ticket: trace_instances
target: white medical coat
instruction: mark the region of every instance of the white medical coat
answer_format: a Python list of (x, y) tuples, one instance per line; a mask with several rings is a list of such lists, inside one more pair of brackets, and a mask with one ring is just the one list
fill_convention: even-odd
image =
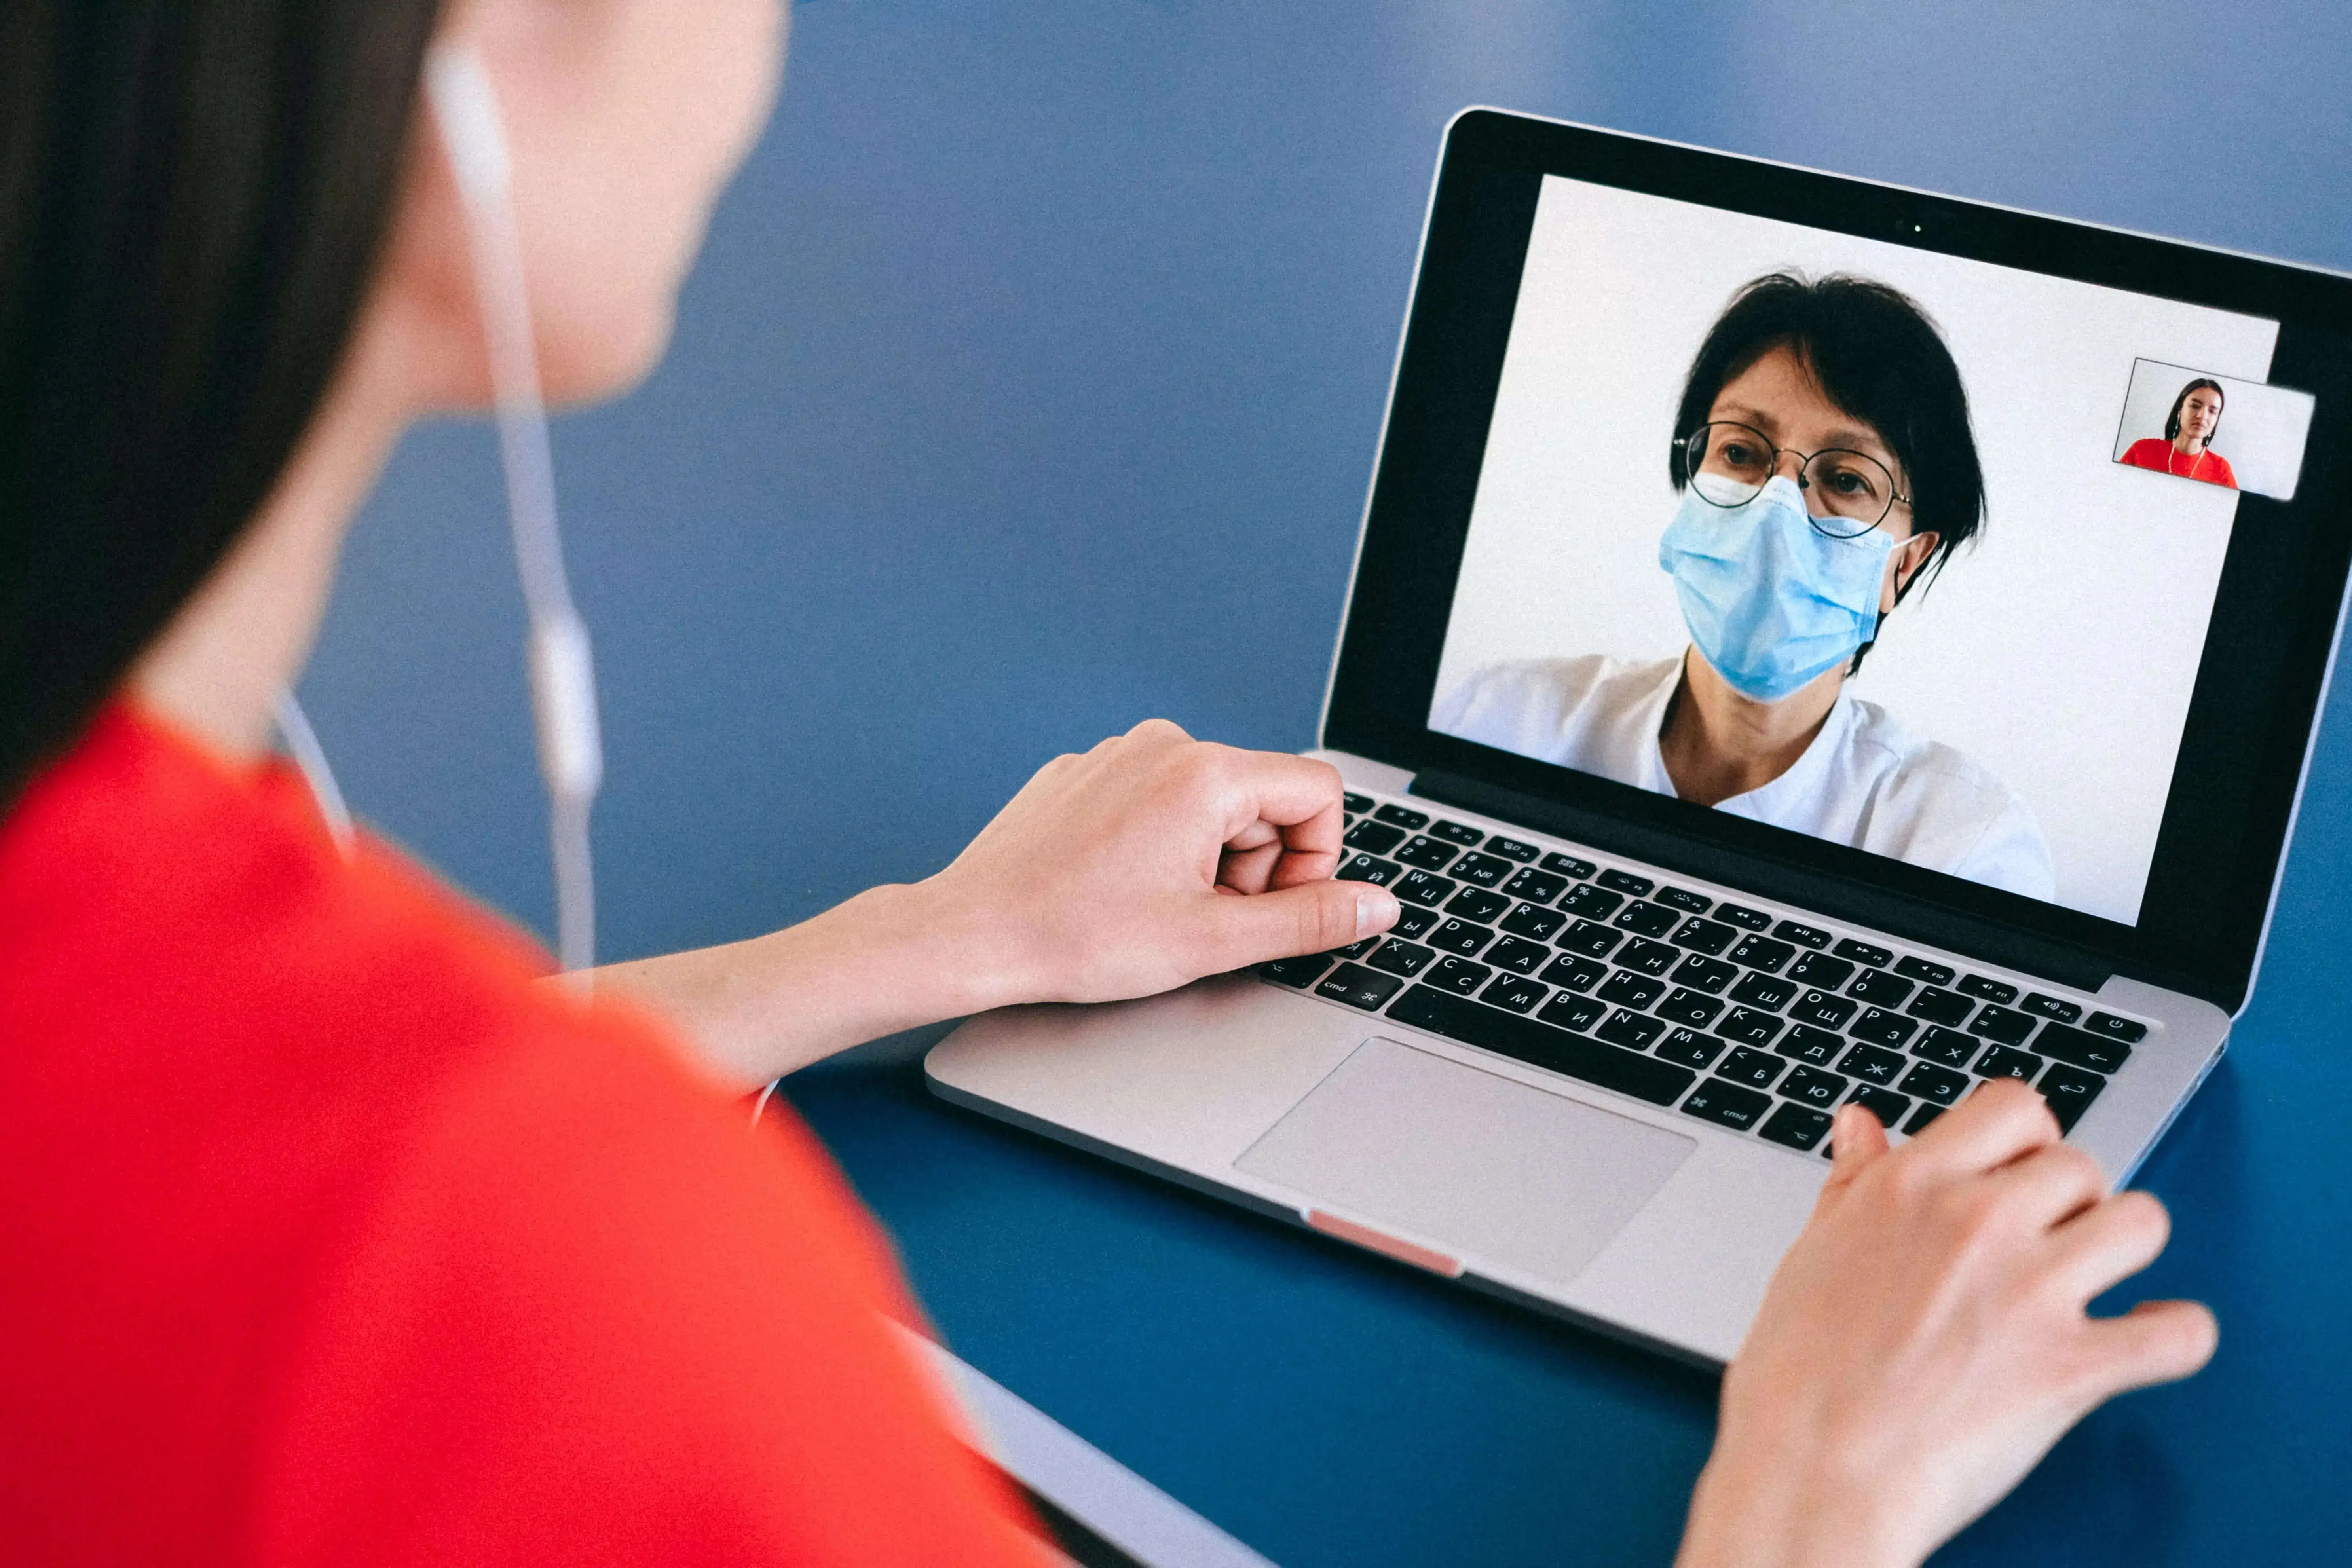
[[(1953, 748), (1919, 737), (1878, 706), (1842, 690), (1820, 731), (1799, 760), (1777, 780), (1718, 803), (1717, 809), (2048, 901), (2055, 899), (2054, 873), (2046, 840), (2029, 806), (1992, 773)], [(1439, 699), (1430, 726), (1438, 731), (1665, 795), (1675, 794), (1658, 746), (1665, 715), (1681, 677), (1682, 658), (1634, 661), (1596, 656), (1499, 664), (1476, 672)]]

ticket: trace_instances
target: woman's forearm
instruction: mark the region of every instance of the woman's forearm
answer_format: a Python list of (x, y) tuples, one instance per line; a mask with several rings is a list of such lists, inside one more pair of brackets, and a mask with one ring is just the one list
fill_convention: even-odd
[(595, 972), (598, 984), (651, 1007), (684, 1034), (710, 1071), (732, 1087), (750, 1089), (856, 1044), (921, 1025), (969, 1014), (1020, 999), (1007, 963), (999, 961), (984, 923), (958, 912), (933, 883), (877, 887), (798, 925), (744, 942), (606, 966)]

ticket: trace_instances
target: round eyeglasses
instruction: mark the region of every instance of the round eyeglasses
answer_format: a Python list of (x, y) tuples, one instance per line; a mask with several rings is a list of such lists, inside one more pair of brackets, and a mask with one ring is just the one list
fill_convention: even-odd
[[(1898, 492), (1893, 475), (1884, 463), (1862, 452), (1831, 447), (1812, 454), (1794, 453), (1803, 459), (1798, 484), (1807, 497), (1809, 519), (1816, 531), (1832, 538), (1857, 538), (1879, 525), (1896, 503), (1907, 503), (1910, 498)], [(1728, 510), (1755, 498), (1777, 471), (1782, 450), (1753, 427), (1738, 422), (1714, 421), (1701, 426), (1677, 444), (1693, 489), (1707, 503)]]

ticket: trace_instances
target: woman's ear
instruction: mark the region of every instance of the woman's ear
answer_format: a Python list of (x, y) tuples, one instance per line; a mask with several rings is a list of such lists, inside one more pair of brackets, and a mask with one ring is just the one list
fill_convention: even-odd
[(1880, 614), (1884, 616), (1892, 612), (1918, 572), (1932, 555), (1940, 541), (1939, 533), (1931, 531), (1916, 533), (1896, 546), (1890, 555), (1888, 572), (1883, 584)]

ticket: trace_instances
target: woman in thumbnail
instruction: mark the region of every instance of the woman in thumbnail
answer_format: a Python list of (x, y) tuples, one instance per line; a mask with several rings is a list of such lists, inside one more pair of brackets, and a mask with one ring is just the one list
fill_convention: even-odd
[(1683, 500), (1661, 540), (1660, 564), (1672, 576), (1692, 643), (1680, 657), (1644, 662), (1598, 655), (1504, 664), (1479, 671), (1444, 697), (1432, 719), (1437, 730), (2048, 901), (2056, 893), (2048, 845), (2026, 804), (1989, 770), (1845, 690), (1891, 613), (1980, 527), (1983, 487), (1963, 385), (1950, 353), (1921, 308), (1896, 289), (1867, 279), (1772, 273), (1742, 287), (1709, 331), (1685, 380), (1670, 454), (1670, 479)]
[(2238, 488), (2229, 460), (2210, 449), (2225, 401), (2223, 390), (2216, 381), (2201, 377), (2188, 384), (2177, 396), (2161, 437), (2149, 437), (2134, 443), (2120, 460), (2124, 463), (2232, 489)]

